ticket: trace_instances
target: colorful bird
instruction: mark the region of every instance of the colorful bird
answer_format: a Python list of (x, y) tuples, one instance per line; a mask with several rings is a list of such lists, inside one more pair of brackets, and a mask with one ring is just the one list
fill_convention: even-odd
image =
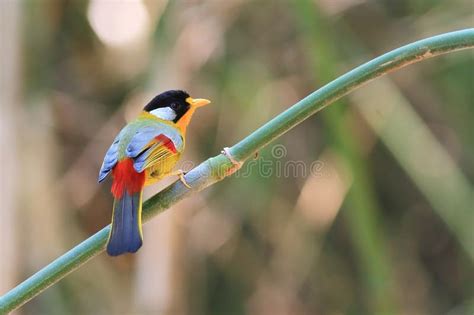
[(102, 182), (111, 171), (113, 179), (111, 191), (114, 198), (112, 221), (112, 226), (107, 244), (107, 253), (113, 257), (127, 252), (134, 253), (142, 246), (143, 238), (141, 217), (142, 203), (142, 194), (144, 186), (152, 184), (167, 176), (178, 175), (183, 183), (190, 188), (184, 179), (184, 174), (181, 170), (173, 171), (174, 166), (178, 162), (185, 146), (186, 129), (196, 109), (211, 102), (205, 99), (192, 99), (187, 92), (179, 90), (170, 90), (158, 95), (147, 104), (138, 118), (126, 125), (119, 133), (106, 153), (99, 175), (98, 181)]

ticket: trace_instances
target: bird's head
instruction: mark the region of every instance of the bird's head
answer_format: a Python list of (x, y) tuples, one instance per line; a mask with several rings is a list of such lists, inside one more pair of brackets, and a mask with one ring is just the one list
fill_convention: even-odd
[(206, 99), (193, 99), (187, 92), (180, 90), (170, 90), (160, 94), (155, 97), (144, 107), (144, 111), (157, 117), (158, 118), (175, 123), (184, 133), (195, 110), (210, 103), (210, 101)]

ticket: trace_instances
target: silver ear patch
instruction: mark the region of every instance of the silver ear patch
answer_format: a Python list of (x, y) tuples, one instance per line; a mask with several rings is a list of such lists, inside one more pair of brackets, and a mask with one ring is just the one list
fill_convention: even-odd
[(153, 110), (149, 112), (159, 118), (164, 120), (173, 121), (177, 116), (176, 112), (172, 109), (169, 107), (162, 107)]

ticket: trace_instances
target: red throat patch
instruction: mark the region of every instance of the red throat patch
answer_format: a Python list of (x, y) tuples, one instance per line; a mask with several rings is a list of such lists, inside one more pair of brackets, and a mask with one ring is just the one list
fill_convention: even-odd
[(133, 166), (133, 162), (131, 158), (126, 158), (118, 163), (112, 170), (113, 180), (111, 191), (114, 197), (118, 199), (122, 197), (125, 191), (130, 195), (141, 191), (144, 185), (145, 181), (145, 172), (140, 173), (136, 172)]

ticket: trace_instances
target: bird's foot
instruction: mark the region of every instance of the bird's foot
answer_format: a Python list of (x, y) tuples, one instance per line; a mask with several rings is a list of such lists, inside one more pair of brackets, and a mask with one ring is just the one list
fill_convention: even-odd
[(187, 182), (184, 176), (185, 174), (186, 176), (186, 172), (180, 169), (173, 172), (172, 175), (175, 175), (179, 177), (179, 179), (187, 188), (192, 189), (192, 188)]
[(224, 147), (222, 151), (220, 152), (224, 155), (230, 160), (233, 165), (226, 173), (226, 177), (227, 176), (231, 175), (237, 171), (242, 167), (243, 163), (243, 162), (238, 161), (234, 158), (230, 152), (230, 150), (228, 147)]

